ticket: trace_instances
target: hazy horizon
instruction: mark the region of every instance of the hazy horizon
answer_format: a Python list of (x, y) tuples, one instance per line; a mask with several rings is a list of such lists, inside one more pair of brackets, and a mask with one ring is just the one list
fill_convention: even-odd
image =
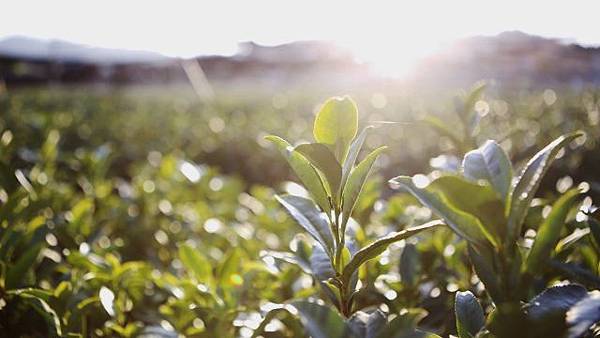
[[(429, 1), (407, 4), (380, 2), (366, 4), (335, 1), (324, 3), (313, 1), (298, 3), (288, 3), (270, 0), (259, 2), (222, 1), (208, 5), (183, 1), (155, 4), (137, 1), (121, 2), (114, 0), (92, 3), (63, 0), (49, 3), (35, 3), (31, 1), (21, 1), (7, 5), (9, 14), (0, 23), (0, 38), (15, 35), (46, 39), (56, 39), (98, 47), (156, 52), (168, 56), (190, 57), (200, 55), (230, 55), (236, 53), (240, 42), (250, 41), (269, 46), (296, 41), (315, 40), (330, 41), (353, 52), (360, 59), (372, 63), (405, 67), (415, 60), (440, 49), (457, 39), (479, 35), (495, 35), (505, 31), (517, 30), (529, 34), (572, 41), (587, 46), (600, 44), (600, 32), (589, 29), (589, 23), (594, 21), (600, 5), (577, 0), (564, 4), (554, 4), (538, 2), (521, 3), (515, 0), (484, 4), (473, 1), (458, 1), (450, 3), (440, 3)], [(401, 42), (402, 48), (390, 48), (390, 43)]]

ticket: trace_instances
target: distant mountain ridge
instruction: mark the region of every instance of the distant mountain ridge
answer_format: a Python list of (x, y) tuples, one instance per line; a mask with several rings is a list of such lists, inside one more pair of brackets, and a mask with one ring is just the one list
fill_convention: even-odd
[(58, 40), (49, 40), (20, 36), (13, 36), (0, 40), (0, 56), (19, 58), (27, 60), (58, 60), (66, 62), (92, 63), (99, 64), (117, 64), (140, 63), (156, 63), (168, 61), (169, 58), (158, 53), (151, 52), (104, 48), (95, 47)]
[(460, 84), (473, 82), (482, 79), (491, 79), (501, 82), (518, 82), (529, 85), (542, 84), (563, 84), (579, 86), (587, 84), (600, 84), (600, 47), (584, 47), (577, 44), (564, 42), (558, 39), (547, 38), (531, 35), (518, 31), (508, 31), (495, 36), (479, 36), (463, 39), (458, 41), (445, 51), (429, 57), (420, 63), (421, 80)]
[[(600, 85), (600, 47), (585, 47), (561, 40), (531, 35), (517, 31), (508, 31), (495, 36), (477, 36), (459, 40), (445, 49), (420, 61), (416, 66), (413, 78), (401, 80), (421, 85), (447, 86), (467, 86), (481, 79), (492, 80), (502, 84), (529, 86), (567, 85), (571, 86)], [(17, 36), (0, 40), (0, 78), (9, 84), (13, 83), (28, 84), (50, 80), (54, 82), (163, 83), (187, 81), (187, 77), (180, 64), (182, 59), (168, 57), (157, 53), (92, 47), (56, 40), (43, 40)], [(240, 52), (232, 56), (199, 56), (195, 58), (210, 81), (267, 83), (274, 85), (334, 82), (338, 85), (378, 80), (378, 76), (368, 71), (367, 66), (356, 61), (350, 52), (325, 41), (300, 41), (274, 46), (262, 46), (252, 42), (240, 43)], [(401, 44), (396, 46), (390, 41), (390, 48), (403, 48)]]

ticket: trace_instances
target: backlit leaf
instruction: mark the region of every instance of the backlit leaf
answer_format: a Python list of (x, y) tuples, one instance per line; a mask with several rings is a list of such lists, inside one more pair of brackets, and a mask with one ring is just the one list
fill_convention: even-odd
[(540, 226), (534, 243), (527, 259), (527, 269), (531, 274), (535, 274), (541, 272), (544, 265), (549, 258), (560, 237), (561, 231), (565, 223), (565, 219), (575, 201), (580, 194), (579, 189), (574, 189), (567, 192), (558, 199), (553, 205), (550, 213)]
[(335, 156), (328, 147), (320, 143), (313, 143), (311, 144), (304, 144), (298, 145), (295, 149), (307, 158), (313, 166), (320, 170), (324, 175), (327, 181), (331, 194), (335, 200), (338, 200), (340, 183), (342, 171), (340, 164), (336, 160)]
[(179, 258), (188, 271), (194, 276), (197, 281), (206, 284), (210, 288), (214, 288), (214, 279), (212, 273), (212, 266), (210, 261), (198, 250), (188, 245), (182, 245), (179, 249)]
[(358, 127), (358, 111), (355, 103), (351, 98), (347, 97), (338, 97), (332, 98), (326, 101), (317, 115), (314, 124), (313, 134), (317, 142), (327, 144), (331, 148), (339, 162), (343, 163), (350, 144), (356, 135)]
[(372, 152), (352, 170), (347, 182), (343, 189), (342, 218), (342, 224), (343, 226), (342, 231), (344, 231), (346, 224), (351, 216), (353, 210), (370, 171), (375, 161), (382, 151), (388, 148), (384, 146), (376, 149)]
[(490, 187), (474, 184), (455, 176), (443, 176), (439, 178), (422, 188), (416, 186), (411, 178), (406, 176), (400, 176), (390, 180), (391, 185), (404, 188), (417, 198), (420, 202), (442, 217), (445, 221), (456, 233), (470, 242), (479, 245), (486, 245), (490, 243), (497, 247), (503, 222), (503, 210), (502, 203)]
[(284, 156), (293, 170), (322, 210), (327, 213), (330, 213), (331, 208), (325, 187), (319, 175), (314, 167), (310, 163), (301, 153), (294, 150), (288, 142), (276, 136), (267, 136), (266, 139), (275, 143), (280, 151)]
[(510, 190), (512, 178), (512, 166), (508, 157), (502, 148), (495, 141), (489, 140), (479, 148), (469, 152), (464, 156), (463, 163), (463, 168), (465, 177), (475, 180), (487, 180), (491, 185), (500, 195), (505, 200)]
[(363, 264), (367, 261), (376, 257), (382, 253), (390, 244), (410, 237), (420, 232), (443, 224), (440, 220), (435, 220), (419, 226), (412, 227), (401, 231), (392, 233), (384, 237), (380, 238), (361, 249), (353, 255), (349, 263), (344, 267), (341, 278), (346, 286), (352, 275)]
[(531, 158), (525, 167), (517, 181), (516, 185), (510, 195), (510, 206), (508, 216), (508, 243), (514, 242), (521, 232), (521, 227), (526, 216), (527, 212), (540, 184), (548, 169), (556, 157), (560, 149), (573, 140), (584, 134), (577, 132), (561, 136), (553, 141)]

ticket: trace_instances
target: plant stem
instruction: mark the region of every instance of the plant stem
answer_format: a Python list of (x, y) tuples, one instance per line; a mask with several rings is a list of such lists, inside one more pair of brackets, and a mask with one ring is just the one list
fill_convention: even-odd
[(347, 297), (347, 289), (346, 285), (342, 284), (341, 283), (338, 287), (338, 288), (340, 292), (340, 309), (342, 313), (343, 316), (347, 318), (350, 316), (351, 312), (349, 301)]
[(343, 233), (340, 233), (339, 220), (340, 213), (337, 207), (334, 211), (334, 227), (336, 230), (336, 246), (335, 259), (334, 266), (336, 271), (341, 271), (341, 260), (343, 248), (344, 247), (343, 238), (344, 237)]

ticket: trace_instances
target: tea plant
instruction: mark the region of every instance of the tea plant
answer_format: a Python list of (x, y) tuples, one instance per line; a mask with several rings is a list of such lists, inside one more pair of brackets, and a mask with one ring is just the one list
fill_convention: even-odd
[[(401, 175), (389, 181), (393, 186), (405, 189), (443, 218), (446, 224), (456, 233), (467, 241), (470, 259), (477, 274), (496, 307), (490, 316), (486, 327), (494, 334), (500, 337), (507, 337), (516, 335), (536, 337), (560, 332), (579, 323), (565, 322), (565, 314), (569, 307), (565, 303), (573, 305), (588, 296), (585, 288), (576, 286), (550, 288), (523, 307), (520, 302), (530, 298), (532, 280), (547, 268), (547, 264), (552, 258), (555, 246), (559, 240), (568, 214), (581, 192), (577, 189), (572, 189), (561, 196), (554, 204), (550, 212), (540, 225), (534, 242), (529, 248), (522, 244), (523, 224), (533, 199), (544, 175), (562, 148), (582, 134), (574, 133), (559, 137), (531, 158), (519, 176), (513, 179), (512, 166), (507, 155), (495, 141), (487, 141), (483, 146), (466, 154), (462, 164), (462, 175), (443, 175), (430, 181), (424, 175), (415, 179)], [(472, 294), (460, 293), (456, 297), (457, 328), (461, 337), (475, 336), (484, 326), (483, 311)], [(547, 300), (555, 296), (558, 300)]]
[[(275, 105), (271, 92), (248, 96), (221, 95), (210, 108), (178, 94), (124, 95), (122, 90), (103, 92), (54, 88), (21, 89), (0, 93), (0, 337), (266, 337), (414, 337), (448, 335), (491, 337), (592, 337), (598, 334), (598, 294), (600, 266), (600, 227), (598, 163), (598, 90), (592, 88), (572, 93), (557, 90), (557, 101), (548, 105), (537, 90), (514, 94), (492, 85), (491, 95), (465, 93), (452, 108), (434, 98), (386, 94), (387, 106), (361, 110), (361, 120), (415, 120), (423, 110), (440, 107), (439, 125), (451, 125), (459, 144), (448, 135), (433, 136), (416, 123), (389, 131), (368, 126), (360, 131), (355, 106), (349, 98), (328, 101), (317, 120), (335, 119), (313, 134), (311, 108), (318, 93), (289, 94)], [(549, 153), (559, 155), (568, 143), (572, 149), (562, 161), (555, 161), (527, 206), (524, 220), (511, 243), (508, 238), (508, 211), (498, 212), (515, 193), (517, 178), (510, 175), (493, 176), (492, 165), (480, 175), (475, 164), (501, 162), (509, 169), (508, 156), (500, 162), (496, 143), (468, 152), (486, 138), (495, 137), (517, 164), (557, 135), (571, 130), (585, 130), (586, 136), (562, 141)], [(456, 237), (451, 220), (408, 237), (437, 217), (409, 193), (391, 195), (382, 182), (392, 171), (421, 172), (439, 150), (458, 157), (452, 170), (440, 167), (427, 178), (435, 182), (426, 187), (422, 175), (412, 182), (424, 190), (450, 182), (458, 187), (434, 193), (444, 197), (442, 205), (478, 225)], [(313, 144), (292, 145), (273, 137), (285, 156), (271, 149), (263, 134), (265, 129), (298, 141), (317, 136)], [(371, 175), (377, 155), (360, 148), (382, 143), (388, 144), (380, 173)], [(552, 155), (532, 161), (544, 169), (523, 177), (521, 187), (546, 171)], [(288, 161), (305, 189), (288, 181)], [(357, 94), (367, 108), (371, 88)], [(474, 108), (478, 101), (489, 104), (488, 115)], [(443, 115), (444, 111), (460, 113), (466, 117)], [(459, 159), (469, 153), (462, 170)], [(276, 196), (282, 189), (294, 195)], [(297, 223), (309, 229), (299, 232)], [(384, 248), (401, 237), (405, 240)]]
[[(278, 200), (300, 226), (312, 236), (316, 243), (313, 247), (310, 259), (310, 271), (342, 315), (349, 318), (350, 327), (367, 325), (370, 330), (383, 327), (387, 321), (382, 313), (374, 312), (370, 315), (362, 314), (350, 317), (354, 313), (353, 301), (357, 291), (358, 271), (363, 264), (381, 254), (389, 245), (441, 224), (438, 220), (406, 229), (377, 239), (359, 250), (353, 238), (353, 229), (348, 227), (352, 214), (375, 160), (387, 147), (380, 147), (372, 151), (359, 163), (355, 164), (368, 132), (374, 127), (368, 126), (357, 135), (358, 123), (358, 112), (355, 104), (349, 97), (328, 99), (324, 104), (316, 116), (313, 132), (316, 143), (301, 144), (294, 147), (283, 139), (275, 136), (270, 136), (266, 138), (275, 143), (310, 194), (313, 199), (292, 195), (275, 196)], [(293, 303), (305, 318), (305, 326), (314, 337), (321, 336), (314, 332), (325, 329), (310, 318), (317, 311), (329, 311), (326, 309), (318, 310), (319, 306), (314, 303)], [(381, 335), (366, 333), (367, 338)], [(332, 325), (324, 321), (321, 325)], [(339, 337), (341, 333), (330, 333)], [(366, 336), (363, 332), (357, 336)], [(354, 329), (355, 334), (361, 329)], [(328, 317), (337, 316), (331, 313)]]

